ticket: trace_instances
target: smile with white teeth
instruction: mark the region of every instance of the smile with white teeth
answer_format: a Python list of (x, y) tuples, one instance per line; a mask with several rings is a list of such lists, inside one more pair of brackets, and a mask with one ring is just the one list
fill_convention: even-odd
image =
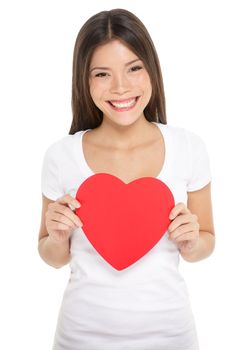
[(121, 102), (109, 101), (111, 105), (112, 105), (117, 108), (127, 108), (132, 107), (135, 103), (136, 105), (137, 99), (137, 97), (130, 100), (127, 100), (127, 102)]

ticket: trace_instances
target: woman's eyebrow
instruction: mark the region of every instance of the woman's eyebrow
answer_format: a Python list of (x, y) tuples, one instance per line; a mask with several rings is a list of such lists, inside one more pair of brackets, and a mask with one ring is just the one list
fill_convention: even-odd
[[(96, 69), (103, 70), (110, 70), (110, 68), (106, 67), (94, 67), (89, 71), (91, 72)], [(135, 59), (131, 61), (126, 63), (125, 66), (128, 66), (138, 61), (140, 61), (140, 59), (138, 58), (136, 59)]]

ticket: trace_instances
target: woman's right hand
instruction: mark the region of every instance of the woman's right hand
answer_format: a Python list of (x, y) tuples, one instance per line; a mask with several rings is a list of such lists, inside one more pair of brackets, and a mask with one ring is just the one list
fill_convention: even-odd
[(75, 199), (71, 196), (67, 194), (53, 202), (48, 205), (48, 209), (46, 213), (46, 226), (50, 239), (51, 239), (57, 242), (63, 242), (69, 240), (72, 233), (77, 227), (82, 227), (83, 225), (80, 219), (74, 212), (70, 207), (79, 208), (81, 204)]

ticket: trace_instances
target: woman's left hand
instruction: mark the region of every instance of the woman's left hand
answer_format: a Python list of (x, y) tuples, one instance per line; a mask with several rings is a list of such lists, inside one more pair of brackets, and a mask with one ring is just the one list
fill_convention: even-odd
[(179, 203), (171, 210), (169, 217), (172, 221), (168, 228), (169, 235), (169, 239), (173, 241), (177, 244), (181, 254), (183, 253), (187, 253), (193, 250), (198, 246), (199, 240), (199, 230), (200, 226), (198, 222), (198, 219), (196, 215), (191, 213), (184, 203)]

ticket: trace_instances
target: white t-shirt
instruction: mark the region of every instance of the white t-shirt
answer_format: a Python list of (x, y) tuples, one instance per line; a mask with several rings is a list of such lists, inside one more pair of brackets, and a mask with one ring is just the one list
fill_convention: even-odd
[[(143, 257), (132, 265), (121, 271), (116, 270), (102, 258), (87, 239), (82, 229), (78, 228), (74, 232), (71, 239), (71, 254), (72, 258), (70, 263), (71, 273), (60, 310), (53, 350), (198, 350), (198, 344), (195, 326), (186, 285), (178, 270), (179, 258), (179, 252), (176, 245), (168, 239), (168, 233)], [(200, 137), (189, 131), (184, 129), (156, 123), (163, 135), (165, 146), (165, 160), (161, 171), (157, 178), (164, 182), (172, 191), (176, 203), (180, 202), (187, 203), (187, 193), (200, 189), (210, 182), (210, 173), (208, 156), (205, 145)], [(78, 188), (86, 178), (94, 174), (88, 165), (85, 159), (82, 146), (82, 135), (90, 129), (77, 132), (73, 135), (68, 135), (51, 145), (45, 153), (42, 171), (42, 192), (48, 198), (54, 200), (68, 193), (74, 197)]]

